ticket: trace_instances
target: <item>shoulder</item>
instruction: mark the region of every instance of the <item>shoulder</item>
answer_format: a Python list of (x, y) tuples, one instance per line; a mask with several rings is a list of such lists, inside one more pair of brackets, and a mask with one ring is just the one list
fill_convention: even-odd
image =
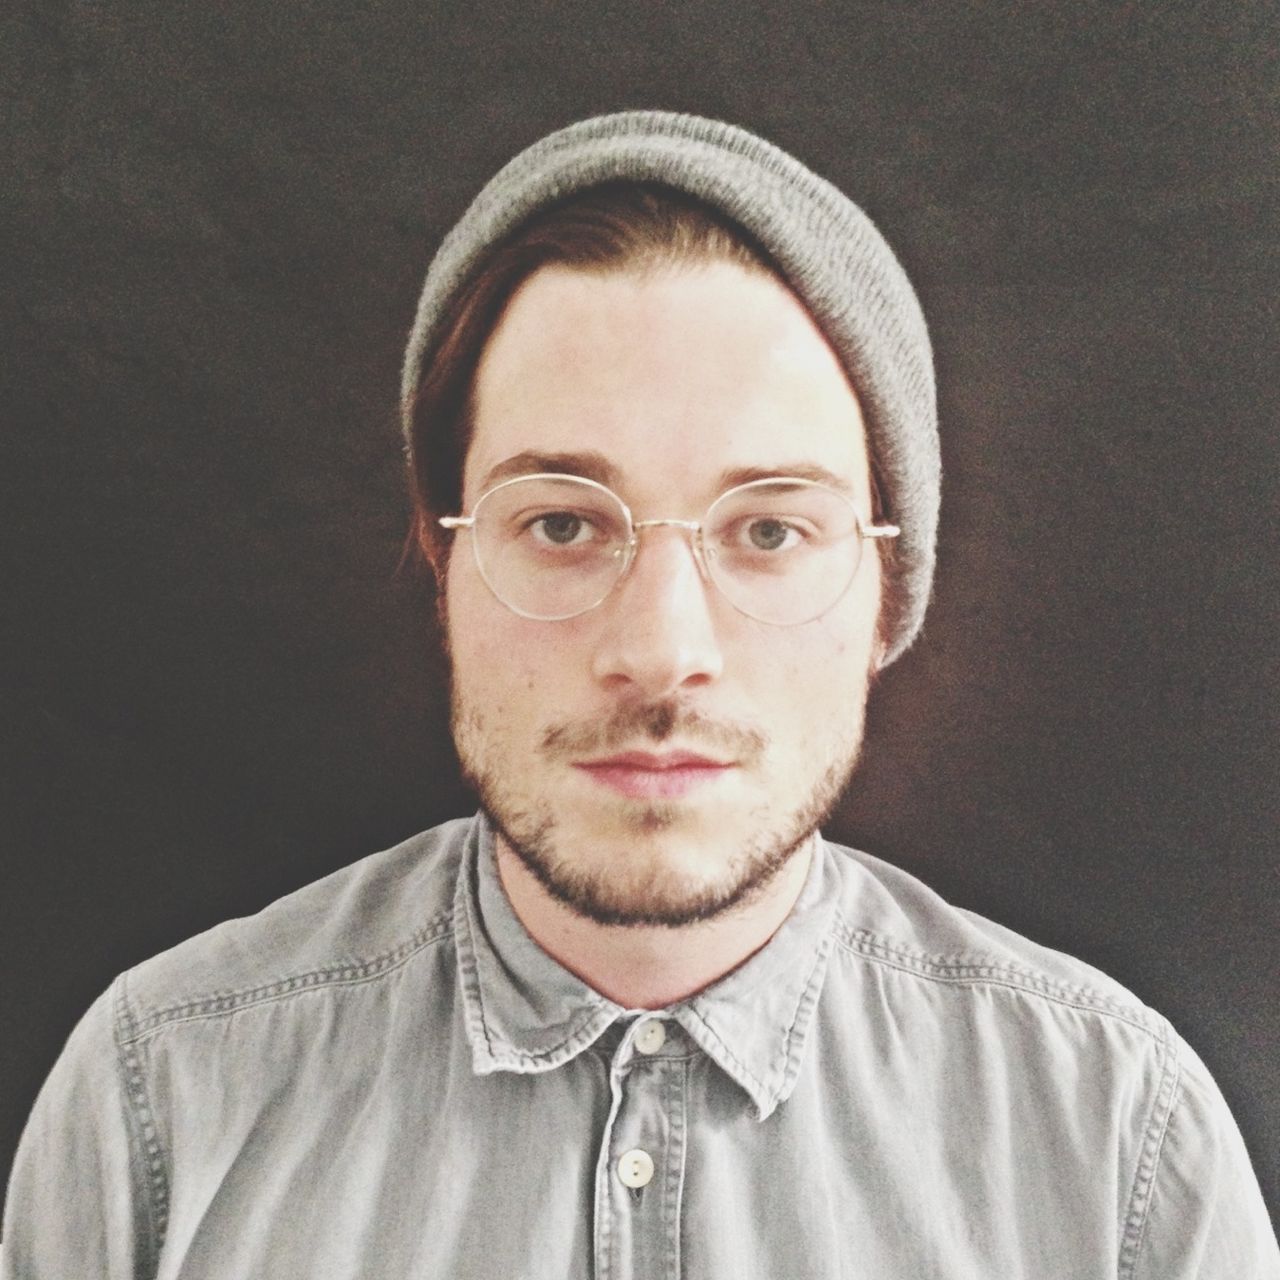
[(1170, 1046), (1172, 1033), (1164, 1019), (1118, 982), (1084, 961), (1040, 944), (974, 912), (950, 904), (913, 875), (874, 856), (829, 842), (825, 845), (841, 880), (837, 943), (849, 954), (871, 964), (895, 969), (924, 983), (950, 987), (958, 994), (999, 986), (1026, 996), (1034, 1004), (1091, 1011), (1129, 1024)]
[(948, 902), (909, 873), (866, 854), (827, 843), (828, 864), (837, 884), (833, 951), (838, 989), (831, 1016), (855, 1063), (870, 1062), (863, 1089), (931, 1133), (950, 1133), (953, 1149), (982, 1154), (988, 1175), (1008, 1157), (1000, 1142), (1021, 1133), (1020, 1160), (1008, 1169), (1023, 1198), (1042, 1178), (1043, 1195), (1087, 1205), (1105, 1185), (1114, 1190), (1121, 1275), (1143, 1280), (1190, 1275), (1189, 1260), (1214, 1259), (1198, 1276), (1279, 1276), (1275, 1246), (1249, 1157), (1220, 1091), (1199, 1057), (1160, 1014), (1095, 967)]
[(452, 938), (455, 889), (464, 851), (474, 834), (474, 819), (459, 819), (425, 831), (388, 850), (367, 857), (278, 900), (253, 916), (229, 920), (127, 971), (116, 981), (117, 1009), (127, 1039), (168, 1023), (224, 1012), (332, 983), (350, 983), (373, 978), (402, 964), (424, 948)]

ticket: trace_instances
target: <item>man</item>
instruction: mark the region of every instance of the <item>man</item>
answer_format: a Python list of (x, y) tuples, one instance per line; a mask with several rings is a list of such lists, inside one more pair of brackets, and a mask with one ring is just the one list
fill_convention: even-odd
[(910, 285), (866, 216), (794, 160), (745, 132), (689, 117), (629, 112), (564, 129), (517, 157), (479, 196), (432, 263), (406, 360), (404, 406), (420, 544), (435, 572), (452, 675), (455, 741), (483, 814), (435, 829), (121, 976), (79, 1026), (39, 1100), (20, 1152), (6, 1210), (5, 1276), (894, 1277), (1280, 1277), (1280, 1259), (1239, 1134), (1205, 1069), (1163, 1020), (1101, 974), (944, 903), (908, 875), (815, 834), (857, 761), (868, 683), (918, 632), (929, 590), (938, 499), (938, 457), (929, 341)]

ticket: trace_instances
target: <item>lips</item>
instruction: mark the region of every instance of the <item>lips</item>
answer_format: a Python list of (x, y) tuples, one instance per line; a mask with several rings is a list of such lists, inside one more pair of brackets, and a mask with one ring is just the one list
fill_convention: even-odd
[(624, 796), (637, 799), (671, 799), (681, 797), (728, 774), (736, 766), (691, 752), (681, 751), (657, 753), (630, 751), (603, 758), (575, 763), (575, 767), (589, 776), (596, 782)]

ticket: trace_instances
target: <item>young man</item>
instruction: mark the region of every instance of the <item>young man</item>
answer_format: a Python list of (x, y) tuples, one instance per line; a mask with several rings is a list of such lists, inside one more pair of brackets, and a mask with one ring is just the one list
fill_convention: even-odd
[(421, 547), (435, 570), (452, 674), (455, 740), (483, 813), (429, 832), (124, 974), (85, 1017), (36, 1106), (9, 1191), (5, 1276), (880, 1277), (1280, 1277), (1280, 1257), (1239, 1135), (1203, 1065), (1162, 1019), (1097, 972), (946, 904), (902, 871), (820, 840), (817, 829), (856, 764), (869, 680), (917, 634), (929, 591), (939, 490), (931, 358), (923, 321), (903, 272), (864, 214), (792, 159), (745, 132), (689, 117), (630, 112), (583, 123), (544, 140), (503, 169), (454, 229), (431, 268), (408, 352), (403, 397)]

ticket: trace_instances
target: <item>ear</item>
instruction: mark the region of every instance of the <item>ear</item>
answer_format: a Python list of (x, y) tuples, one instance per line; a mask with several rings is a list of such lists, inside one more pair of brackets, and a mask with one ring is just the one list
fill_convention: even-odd
[(445, 566), (447, 559), (447, 549), (439, 535), (438, 528), (430, 514), (420, 509), (415, 512), (410, 537), (434, 578), (438, 590), (443, 588)]
[(428, 513), (420, 510), (413, 513), (401, 556), (401, 566), (421, 556), (435, 582), (436, 593), (443, 594), (445, 571), (448, 567), (449, 549), (447, 541), (440, 537), (438, 527)]

